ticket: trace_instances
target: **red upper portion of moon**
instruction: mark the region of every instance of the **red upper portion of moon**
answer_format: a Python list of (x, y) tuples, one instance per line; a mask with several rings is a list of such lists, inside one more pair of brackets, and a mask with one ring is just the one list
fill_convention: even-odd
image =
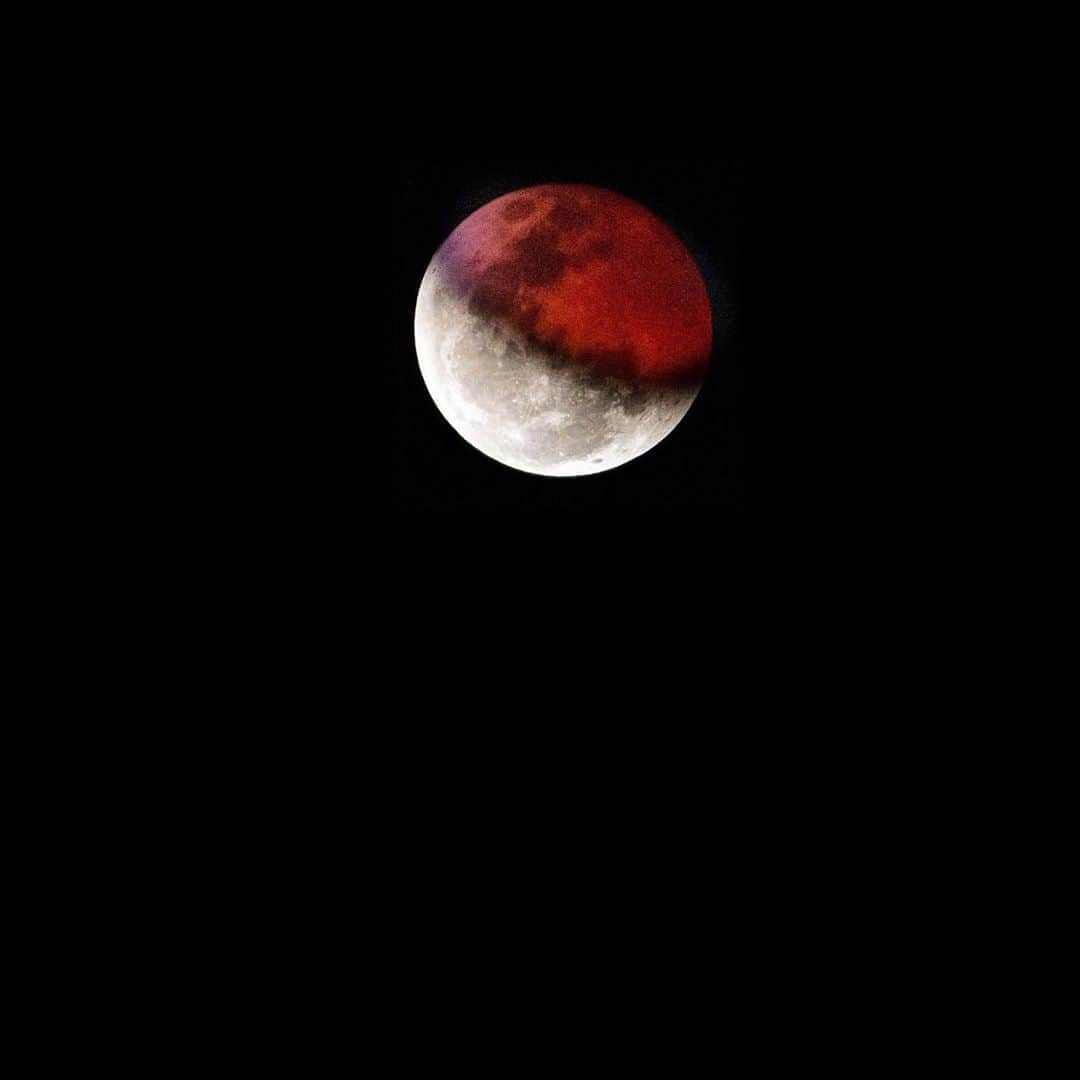
[(703, 279), (685, 247), (659, 219), (631, 200), (608, 191), (584, 185), (551, 184), (524, 189), (496, 199), (467, 218), (443, 245), (437, 258), (476, 311), (505, 320), (539, 344), (601, 372), (639, 380), (696, 381), (704, 376), (712, 344), (711, 312)]

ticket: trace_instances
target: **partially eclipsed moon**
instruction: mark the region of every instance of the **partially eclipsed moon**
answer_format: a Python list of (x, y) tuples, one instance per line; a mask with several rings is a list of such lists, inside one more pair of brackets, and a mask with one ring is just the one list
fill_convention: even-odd
[(415, 337), (422, 377), (441, 414), (464, 439), (490, 457), (516, 469), (549, 476), (586, 475), (620, 466), (652, 448), (673, 430), (692, 405), (707, 371), (712, 336), (711, 315), (704, 282), (687, 250), (661, 221), (633, 201), (600, 188), (559, 184), (529, 188), (493, 200), (461, 223), (434, 256), (421, 283), (415, 315)]

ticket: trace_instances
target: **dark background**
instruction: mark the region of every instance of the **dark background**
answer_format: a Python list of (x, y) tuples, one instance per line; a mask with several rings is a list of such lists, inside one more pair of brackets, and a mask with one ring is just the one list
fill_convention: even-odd
[[(743, 492), (743, 375), (745, 360), (743, 162), (735, 157), (708, 160), (399, 161), (392, 182), (390, 234), (392, 267), (385, 304), (385, 352), (392, 403), (391, 501), (397, 511), (571, 510), (588, 511), (679, 509), (741, 513)], [(544, 182), (580, 182), (607, 188), (635, 199), (666, 222), (690, 250), (706, 282), (713, 311), (714, 343), (709, 375), (689, 413), (668, 437), (640, 458), (611, 471), (579, 478), (546, 478), (514, 470), (486, 457), (463, 440), (440, 415), (422, 380), (415, 352), (412, 322), (417, 291), (432, 255), (458, 224), (478, 207), (507, 192)]]

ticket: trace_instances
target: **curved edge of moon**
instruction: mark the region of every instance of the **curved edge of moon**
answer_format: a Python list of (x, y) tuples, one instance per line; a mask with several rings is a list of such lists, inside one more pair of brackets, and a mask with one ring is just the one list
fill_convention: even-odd
[(590, 373), (536, 347), (516, 332), (469, 310), (468, 302), (441, 274), (437, 254), (427, 269), (418, 294), (414, 323), (415, 342), (422, 378), (440, 413), (461, 437), (485, 455), (509, 467), (534, 474), (555, 477), (591, 475), (621, 466), (650, 450), (674, 430), (694, 402), (700, 387), (644, 386)]

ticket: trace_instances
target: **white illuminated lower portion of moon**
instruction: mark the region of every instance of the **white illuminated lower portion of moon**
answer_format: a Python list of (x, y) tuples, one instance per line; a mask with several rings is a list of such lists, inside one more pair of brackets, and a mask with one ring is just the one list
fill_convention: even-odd
[(699, 388), (637, 383), (592, 373), (540, 348), (506, 325), (470, 310), (467, 296), (460, 295), (435, 259), (429, 267), (420, 287), (415, 314), (415, 338), (421, 373), (437, 408), (458, 434), (479, 451), (503, 464), (526, 472), (553, 477), (589, 475), (621, 466), (654, 447), (674, 429), (692, 405)]

